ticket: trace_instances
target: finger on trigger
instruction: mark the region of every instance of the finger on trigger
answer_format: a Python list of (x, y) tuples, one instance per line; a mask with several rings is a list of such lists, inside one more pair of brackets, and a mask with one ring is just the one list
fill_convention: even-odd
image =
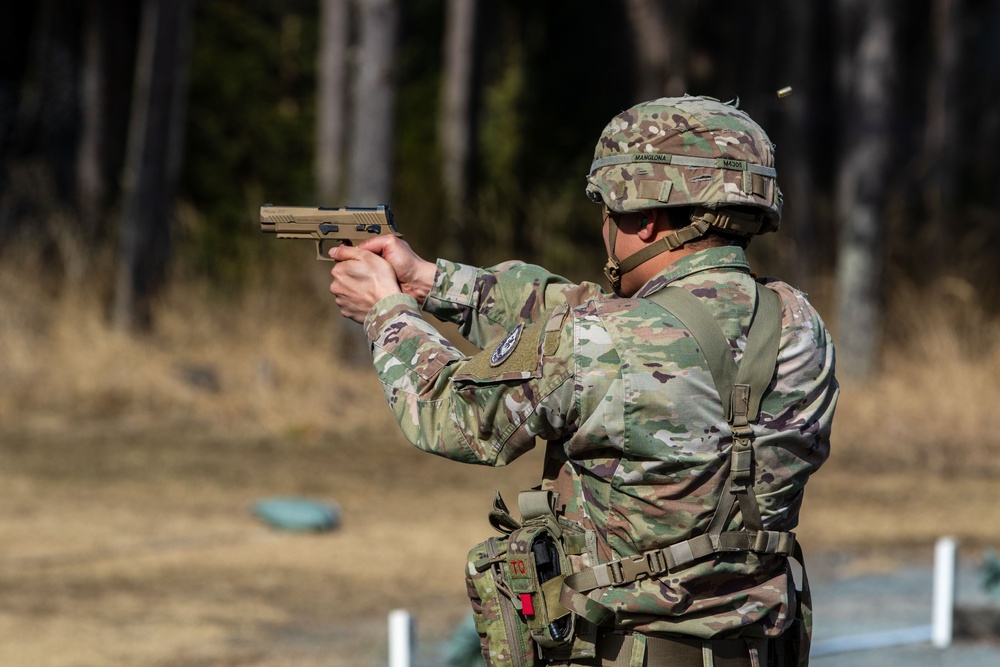
[(359, 248), (381, 255), (382, 252), (394, 237), (388, 236), (378, 236), (367, 239), (359, 244)]

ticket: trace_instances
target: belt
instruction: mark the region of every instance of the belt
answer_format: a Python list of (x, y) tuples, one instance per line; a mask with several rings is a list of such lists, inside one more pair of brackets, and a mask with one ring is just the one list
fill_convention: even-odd
[(747, 638), (720, 640), (615, 632), (599, 634), (596, 650), (597, 657), (572, 663), (590, 667), (712, 667), (766, 667), (768, 663), (768, 648), (769, 640), (760, 638)]

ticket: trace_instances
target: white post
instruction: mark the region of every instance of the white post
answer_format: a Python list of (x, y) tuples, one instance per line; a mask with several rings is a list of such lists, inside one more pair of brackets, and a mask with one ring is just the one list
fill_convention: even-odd
[(389, 641), (389, 667), (412, 667), (412, 655), (415, 644), (414, 635), (414, 624), (412, 615), (406, 610), (398, 609), (390, 612), (388, 619)]
[(944, 649), (950, 646), (953, 633), (953, 621), (955, 590), (957, 541), (951, 537), (943, 537), (937, 541), (935, 549), (933, 591), (932, 630), (932, 645), (939, 649)]

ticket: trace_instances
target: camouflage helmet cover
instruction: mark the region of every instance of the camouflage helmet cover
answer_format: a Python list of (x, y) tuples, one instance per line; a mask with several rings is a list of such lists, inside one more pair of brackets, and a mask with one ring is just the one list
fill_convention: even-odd
[(591, 199), (605, 204), (611, 212), (622, 213), (662, 207), (700, 206), (711, 209), (727, 206), (748, 206), (760, 209), (766, 216), (758, 233), (776, 230), (780, 222), (781, 195), (776, 183), (772, 144), (766, 134), (746, 113), (735, 106), (707, 97), (684, 96), (677, 98), (663, 98), (639, 104), (619, 114), (606, 126), (596, 147), (586, 190)]

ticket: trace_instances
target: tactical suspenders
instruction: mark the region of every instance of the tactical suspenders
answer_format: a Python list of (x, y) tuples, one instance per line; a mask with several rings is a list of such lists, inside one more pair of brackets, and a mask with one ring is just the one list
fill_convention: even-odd
[[(646, 577), (655, 577), (678, 569), (712, 554), (739, 551), (789, 556), (796, 551), (795, 536), (792, 532), (764, 530), (754, 488), (754, 463), (751, 425), (759, 419), (761, 401), (775, 372), (781, 329), (781, 304), (779, 296), (772, 290), (757, 283), (757, 310), (752, 320), (744, 353), (740, 365), (735, 362), (728, 342), (717, 321), (697, 297), (681, 287), (666, 287), (647, 298), (674, 315), (694, 337), (704, 353), (733, 435), (728, 483), (706, 533), (673, 545), (647, 551), (632, 557), (617, 559), (568, 576), (563, 583), (561, 604), (599, 626), (613, 620), (613, 612), (585, 594), (602, 587), (624, 585)], [(725, 530), (737, 507), (742, 515), (743, 530)]]

